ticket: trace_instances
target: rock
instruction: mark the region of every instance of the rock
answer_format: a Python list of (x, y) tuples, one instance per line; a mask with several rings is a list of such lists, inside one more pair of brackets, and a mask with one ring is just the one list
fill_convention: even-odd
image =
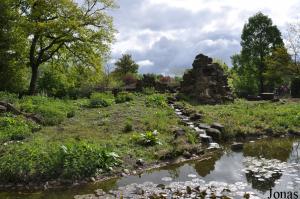
[(211, 142), (212, 142), (212, 138), (209, 136), (205, 134), (201, 134), (199, 135), (201, 142), (202, 142), (207, 144)]
[(94, 194), (87, 194), (85, 195), (76, 195), (75, 194), (74, 199), (97, 199), (98, 197)]
[(184, 157), (188, 159), (189, 159), (193, 156), (192, 155), (189, 151), (184, 151), (183, 154)]
[(162, 189), (165, 189), (165, 185), (163, 184), (159, 184), (155, 187)]
[(202, 123), (199, 123), (198, 126), (200, 129), (204, 129), (205, 130), (210, 128), (210, 126), (206, 124)]
[(228, 85), (227, 81), (227, 77), (224, 72), (224, 71), (220, 65), (216, 63), (212, 63), (212, 59), (202, 54), (198, 54), (193, 63), (193, 68), (183, 75), (183, 80), (181, 83), (181, 88), (179, 92), (201, 103), (206, 104), (212, 104), (223, 103), (229, 101), (233, 101), (233, 96)]
[(99, 197), (102, 196), (104, 196), (106, 194), (102, 189), (99, 189), (95, 190), (95, 195)]
[(201, 119), (202, 117), (203, 116), (199, 113), (195, 113), (193, 114), (192, 114), (190, 118), (192, 121), (196, 121)]
[(124, 171), (124, 173), (128, 175), (129, 173), (130, 175), (130, 171), (127, 169), (122, 170)]
[(300, 131), (290, 130), (292, 129), (288, 130), (289, 135), (296, 136), (300, 136)]
[(175, 139), (181, 136), (184, 136), (185, 134), (185, 130), (181, 129), (176, 129), (176, 131), (175, 129), (173, 133), (175, 137)]
[(211, 126), (211, 128), (213, 128), (217, 129), (223, 133), (224, 133), (225, 128), (224, 127), (222, 124), (218, 123), (213, 123)]
[(213, 128), (209, 128), (206, 130), (206, 134), (209, 136), (211, 136), (214, 141), (218, 141), (221, 140), (221, 132), (217, 129)]
[(136, 162), (137, 165), (139, 166), (143, 166), (144, 164), (144, 160), (142, 159), (138, 159)]
[(89, 177), (91, 178), (89, 179), (91, 182), (95, 182), (97, 180), (93, 177)]
[(6, 112), (7, 110), (8, 109), (4, 106), (0, 105), (0, 112)]
[(234, 143), (231, 145), (231, 149), (234, 151), (239, 151), (243, 149), (244, 144), (242, 143)]

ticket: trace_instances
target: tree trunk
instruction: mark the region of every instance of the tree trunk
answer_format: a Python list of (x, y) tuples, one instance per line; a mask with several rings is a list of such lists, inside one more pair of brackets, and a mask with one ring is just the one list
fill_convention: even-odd
[(35, 95), (36, 93), (36, 87), (38, 76), (38, 66), (32, 65), (31, 64), (32, 73), (29, 89), (29, 95)]

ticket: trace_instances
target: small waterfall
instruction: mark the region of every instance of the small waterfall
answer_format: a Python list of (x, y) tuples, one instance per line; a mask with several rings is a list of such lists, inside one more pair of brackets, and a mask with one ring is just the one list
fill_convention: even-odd
[(220, 148), (219, 144), (213, 141), (212, 137), (207, 135), (205, 130), (198, 127), (197, 126), (194, 122), (192, 122), (188, 116), (183, 114), (185, 112), (179, 108), (174, 106), (174, 103), (170, 102), (169, 103), (170, 107), (175, 110), (176, 115), (180, 118), (182, 122), (186, 123), (189, 127), (198, 133), (201, 140), (202, 141), (203, 141), (210, 145), (209, 146), (208, 149), (216, 148)]

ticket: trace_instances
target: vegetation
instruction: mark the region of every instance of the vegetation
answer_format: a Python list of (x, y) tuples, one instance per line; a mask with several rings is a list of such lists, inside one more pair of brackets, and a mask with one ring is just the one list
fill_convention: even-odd
[(290, 130), (300, 131), (299, 118), (300, 106), (298, 102), (291, 101), (286, 103), (278, 102), (276, 103), (264, 101), (259, 101), (257, 102), (241, 100), (236, 100), (234, 103), (225, 105), (217, 105), (213, 106), (209, 105), (193, 106), (189, 108), (202, 112), (204, 116), (203, 122), (210, 124), (214, 122), (218, 122), (225, 125), (225, 138), (231, 138), (237, 136), (242, 136), (261, 135), (266, 133), (279, 134), (287, 133), (289, 129)]

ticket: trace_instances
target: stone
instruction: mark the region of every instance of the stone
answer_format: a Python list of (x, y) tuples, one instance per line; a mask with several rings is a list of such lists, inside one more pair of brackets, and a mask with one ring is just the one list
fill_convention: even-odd
[(144, 164), (144, 160), (142, 159), (138, 159), (136, 162), (137, 165), (139, 166), (143, 166)]
[(221, 140), (221, 133), (218, 129), (212, 128), (210, 128), (206, 130), (206, 134), (209, 136), (211, 136), (214, 141), (218, 141)]
[(184, 157), (188, 159), (189, 159), (193, 156), (192, 155), (189, 151), (184, 151), (183, 154)]
[(193, 114), (192, 114), (190, 118), (192, 121), (196, 121), (201, 119), (202, 117), (203, 116), (199, 113), (195, 113)]
[(7, 110), (8, 109), (4, 106), (0, 105), (0, 112), (6, 112)]
[(175, 137), (175, 140), (177, 138), (185, 135), (185, 130), (181, 129), (176, 129), (176, 131), (175, 129), (173, 133)]
[(213, 123), (211, 126), (211, 128), (213, 128), (217, 129), (223, 133), (224, 133), (225, 128), (224, 127), (222, 124), (218, 123)]
[(206, 124), (202, 123), (199, 123), (198, 126), (198, 128), (205, 130), (210, 128), (210, 126)]
[(229, 101), (233, 101), (233, 96), (228, 85), (227, 77), (224, 72), (224, 71), (220, 65), (216, 63), (212, 63), (212, 59), (202, 54), (198, 54), (193, 63), (193, 68), (184, 74), (183, 79), (181, 83), (180, 93), (200, 103), (205, 104), (213, 104), (224, 103)]
[(243, 149), (244, 144), (242, 143), (233, 143), (231, 146), (232, 151), (239, 151)]
[(95, 195), (99, 197), (100, 196), (104, 196), (106, 194), (102, 189), (99, 189), (95, 190)]
[(212, 138), (209, 136), (205, 134), (201, 134), (199, 135), (201, 142), (208, 144), (211, 142), (212, 142)]
[(124, 171), (124, 173), (128, 175), (129, 173), (130, 175), (130, 171), (127, 169), (122, 170)]
[(89, 179), (91, 182), (95, 182), (97, 180), (93, 177), (89, 177), (91, 178)]

